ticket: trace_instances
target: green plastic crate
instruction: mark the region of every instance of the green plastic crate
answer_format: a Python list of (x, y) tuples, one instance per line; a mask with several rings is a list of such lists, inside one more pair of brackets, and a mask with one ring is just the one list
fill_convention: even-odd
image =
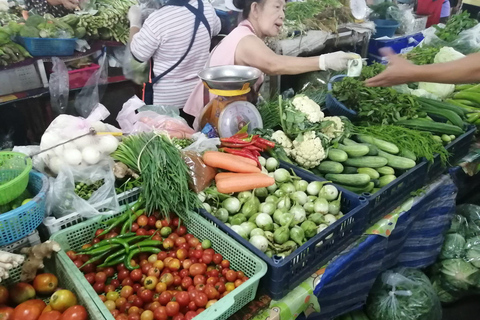
[[(221, 320), (227, 319), (246, 304), (254, 299), (260, 279), (267, 273), (267, 266), (264, 262), (222, 231), (211, 225), (207, 220), (195, 213), (181, 216), (182, 220), (188, 231), (202, 241), (206, 239), (211, 240), (213, 249), (231, 262), (232, 269), (243, 271), (250, 279), (196, 317), (195, 320), (212, 320), (216, 319)], [(73, 263), (68, 257), (64, 251), (70, 250), (78, 250), (84, 244), (91, 241), (96, 230), (103, 226), (100, 222), (110, 219), (112, 216), (99, 216), (55, 233), (51, 239), (59, 243), (63, 250), (58, 254), (61, 264), (67, 268), (70, 274), (78, 278), (76, 285), (79, 289), (85, 290), (96, 304), (105, 319), (110, 320), (114, 319), (103, 303), (98, 297), (92, 286), (87, 282), (83, 274)], [(118, 216), (127, 209), (123, 206), (118, 214), (113, 216)]]
[[(47, 258), (43, 260), (45, 265), (44, 272), (55, 274), (59, 280), (58, 287), (63, 289), (67, 289), (76, 294), (78, 304), (79, 304), (85, 307), (88, 314), (88, 320), (104, 320), (105, 318), (95, 303), (88, 294), (80, 285), (79, 287), (78, 277), (70, 272), (68, 268), (65, 264), (60, 262), (61, 259), (59, 254), (53, 254), (51, 259)], [(20, 281), (21, 267), (23, 266), (19, 266), (10, 270), (8, 279), (3, 280), (1, 284), (8, 287)], [(43, 300), (47, 303), (50, 297), (45, 297)], [(40, 272), (36, 273), (40, 275)]]

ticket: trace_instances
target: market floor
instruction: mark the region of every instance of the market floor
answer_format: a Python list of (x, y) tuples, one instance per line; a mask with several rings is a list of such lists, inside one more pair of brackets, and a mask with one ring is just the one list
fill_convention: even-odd
[(480, 298), (477, 296), (471, 296), (473, 297), (466, 298), (459, 302), (447, 307), (443, 308), (443, 320), (477, 320), (480, 318), (479, 313), (480, 315), (480, 304), (479, 302)]

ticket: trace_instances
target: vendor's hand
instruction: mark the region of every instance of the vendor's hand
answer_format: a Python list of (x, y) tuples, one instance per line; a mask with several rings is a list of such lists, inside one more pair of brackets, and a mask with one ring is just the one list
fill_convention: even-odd
[(77, 8), (79, 5), (79, 4), (78, 0), (47, 0), (48, 3), (53, 6), (62, 5), (67, 9), (69, 10), (73, 10)]
[(130, 28), (133, 27), (141, 28), (142, 24), (141, 12), (141, 8), (137, 5), (134, 5), (130, 7), (128, 14), (128, 18), (130, 22)]
[(395, 54), (391, 48), (384, 48), (380, 50), (380, 51), (383, 56), (387, 58), (389, 62), (386, 70), (378, 75), (374, 77), (369, 79), (365, 82), (367, 86), (374, 87), (387, 87), (412, 82), (417, 66), (411, 63), (407, 60)]
[(335, 52), (321, 55), (320, 54), (319, 61), (319, 66), (320, 70), (329, 70), (340, 71), (348, 69), (348, 62), (351, 60), (360, 58), (359, 54), (351, 53), (346, 53), (342, 51)]

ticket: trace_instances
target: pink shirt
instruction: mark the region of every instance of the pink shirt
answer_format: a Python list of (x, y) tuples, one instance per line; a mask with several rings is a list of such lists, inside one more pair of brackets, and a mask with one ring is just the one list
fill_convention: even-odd
[[(227, 36), (219, 44), (211, 53), (205, 67), (219, 66), (224, 65), (235, 65), (235, 54), (238, 43), (246, 36), (255, 35), (253, 27), (248, 20), (244, 20)], [(193, 116), (198, 117), (200, 116), (204, 105), (204, 86), (200, 79), (199, 79), (197, 84), (186, 103), (183, 111)], [(262, 74), (256, 84), (256, 90), (263, 82), (264, 78)], [(210, 93), (210, 101), (216, 96)], [(197, 118), (194, 125), (195, 130), (198, 123)]]

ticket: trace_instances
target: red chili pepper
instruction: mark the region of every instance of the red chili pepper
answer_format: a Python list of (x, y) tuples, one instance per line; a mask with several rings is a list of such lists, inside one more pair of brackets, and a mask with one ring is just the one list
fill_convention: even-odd
[(254, 151), (263, 151), (263, 149), (257, 146), (253, 145), (249, 145), (242, 148)]
[(222, 141), (221, 143), (221, 147), (222, 146), (233, 148), (242, 148), (250, 146), (252, 146), (253, 143), (251, 142), (245, 144), (235, 143), (231, 143)]
[(223, 148), (219, 150), (221, 151), (235, 155), (240, 156), (254, 160), (257, 164), (258, 167), (261, 168), (261, 164), (259, 163), (258, 158), (251, 153), (250, 150), (244, 149), (241, 150), (237, 149), (227, 148)]
[(244, 132), (246, 133), (238, 133), (232, 136), (231, 138), (244, 139), (248, 137), (248, 133)]
[(226, 143), (243, 144), (251, 144), (252, 142), (252, 137), (243, 139), (235, 138), (231, 137), (229, 138), (222, 138), (220, 139), (222, 143)]
[(270, 141), (266, 139), (264, 139), (260, 137), (257, 137), (259, 138), (255, 140), (265, 145), (270, 148), (274, 148), (275, 146), (275, 142)]

